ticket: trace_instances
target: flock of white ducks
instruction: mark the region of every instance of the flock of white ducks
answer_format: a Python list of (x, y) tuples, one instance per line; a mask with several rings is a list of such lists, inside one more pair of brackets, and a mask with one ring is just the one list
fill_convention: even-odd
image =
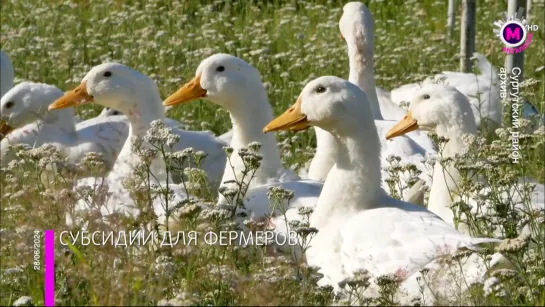
[[(264, 131), (288, 130), (293, 127), (318, 126), (333, 135), (338, 147), (334, 165), (327, 176), (323, 189), (311, 218), (311, 226), (320, 229), (306, 255), (308, 263), (320, 267), (324, 277), (321, 282), (335, 287), (357, 271), (367, 270), (373, 277), (395, 272), (400, 279), (412, 284), (418, 271), (438, 257), (463, 247), (472, 249), (475, 244), (497, 241), (496, 239), (474, 238), (459, 232), (439, 217), (423, 207), (392, 198), (381, 187), (380, 153), (381, 149), (377, 129), (373, 122), (373, 115), (368, 97), (361, 89), (352, 83), (336, 77), (321, 77), (306, 85), (295, 104), (266, 127)], [(440, 85), (422, 88), (423, 96), (433, 96), (429, 103), (451, 105), (459, 103), (450, 99), (453, 95), (444, 95), (450, 92), (457, 93), (456, 89)], [(397, 131), (397, 126), (390, 131)]]
[(0, 101), (0, 113), (5, 122), (2, 133), (8, 135), (1, 140), (2, 161), (3, 165), (7, 164), (12, 158), (8, 149), (12, 144), (26, 144), (32, 147), (38, 147), (44, 144), (54, 144), (66, 154), (70, 162), (77, 163), (89, 152), (101, 153), (109, 170), (115, 162), (128, 134), (128, 123), (121, 116), (103, 117), (98, 117), (77, 123), (73, 108), (69, 108), (56, 112), (48, 112), (48, 107), (52, 102), (63, 96), (63, 92), (56, 87), (46, 84), (27, 82), (21, 82), (2, 97)]
[[(139, 214), (138, 208), (122, 185), (123, 180), (132, 176), (141, 160), (135, 152), (134, 143), (137, 139), (142, 139), (150, 128), (153, 121), (165, 121), (165, 114), (157, 85), (148, 77), (124, 65), (115, 63), (109, 63), (95, 66), (84, 78), (79, 86), (65, 94), (49, 106), (49, 110), (65, 109), (87, 103), (96, 103), (122, 112), (127, 118), (130, 124), (128, 136), (110, 173), (105, 179), (109, 187), (112, 196), (107, 200), (107, 205), (101, 207), (101, 211), (104, 216), (117, 212), (135, 216)], [(218, 141), (211, 133), (199, 131), (188, 131), (170, 127), (172, 131), (179, 136), (179, 141), (169, 148), (173, 152), (191, 148), (197, 151), (202, 151), (208, 154), (202, 165), (209, 177), (209, 181), (212, 186), (219, 184), (219, 179), (226, 162), (226, 158), (222, 142)], [(155, 184), (165, 186), (167, 180), (172, 183), (172, 178), (166, 173), (163, 159), (160, 155), (156, 155), (152, 158), (150, 170), (153, 175), (152, 180)], [(153, 208), (160, 221), (164, 221), (166, 214), (166, 206), (161, 198), (156, 198), (153, 203)], [(173, 202), (185, 200), (185, 191), (179, 186), (173, 184), (169, 187), (176, 191)], [(98, 180), (84, 178), (80, 184), (92, 184)], [(77, 209), (81, 209), (88, 205), (87, 201), (82, 200)], [(149, 143), (145, 142), (144, 146), (152, 147)]]
[[(422, 172), (421, 179), (429, 181), (425, 175), (427, 173), (422, 161), (427, 157), (434, 157), (436, 153), (431, 140), (424, 134), (417, 131), (387, 143), (385, 136), (388, 130), (400, 119), (404, 116), (406, 112), (382, 95), (380, 101), (377, 95), (376, 84), (374, 74), (374, 19), (367, 7), (358, 2), (351, 2), (344, 6), (344, 12), (339, 24), (341, 33), (347, 44), (349, 61), (349, 81), (359, 86), (368, 96), (373, 116), (380, 138), (380, 144), (383, 149), (381, 153), (381, 159), (382, 165), (388, 165), (387, 158), (393, 155), (401, 157), (404, 162), (418, 165)], [(317, 144), (317, 150), (316, 155), (312, 161), (309, 170), (309, 178), (317, 180), (324, 180), (334, 163), (334, 156), (337, 149), (335, 139), (329, 134), (316, 126)], [(415, 195), (405, 195), (404, 199), (420, 198)], [(383, 172), (383, 180), (387, 179), (386, 173)], [(424, 189), (416, 192), (423, 193)]]
[[(453, 215), (449, 207), (454, 201), (449, 191), (456, 188), (456, 173), (436, 163), (431, 181), (422, 176), (422, 182), (431, 188), (428, 209), (410, 202), (421, 198), (422, 190), (411, 189), (402, 201), (391, 198), (384, 182), (386, 175), (383, 168), (389, 155), (395, 155), (423, 169), (422, 159), (437, 155), (434, 146), (424, 131), (434, 130), (438, 135), (447, 137), (446, 154), (452, 156), (463, 150), (462, 133), (476, 134), (484, 117), (501, 126), (501, 105), (495, 71), (485, 58), (478, 54), (481, 75), (445, 72), (441, 75), (453, 86), (434, 84), (428, 80), (421, 85), (407, 85), (389, 92), (376, 87), (374, 72), (374, 22), (372, 14), (363, 3), (352, 2), (345, 5), (339, 28), (348, 48), (350, 73), (348, 81), (335, 77), (320, 77), (307, 84), (292, 107), (275, 119), (258, 71), (242, 59), (226, 54), (216, 54), (202, 61), (193, 79), (162, 102), (156, 83), (148, 77), (122, 64), (106, 63), (92, 68), (77, 87), (65, 93), (50, 85), (26, 82), (13, 86), (14, 74), (10, 59), (1, 52), (1, 74), (2, 155), (11, 144), (22, 143), (37, 147), (43, 144), (54, 144), (64, 151), (72, 162), (77, 162), (88, 152), (101, 152), (111, 169), (107, 178), (81, 178), (77, 185), (107, 184), (111, 196), (100, 210), (105, 219), (114, 212), (136, 216), (139, 210), (121, 183), (132, 174), (140, 161), (133, 147), (135, 140), (144, 136), (155, 120), (163, 121), (180, 139), (171, 148), (172, 152), (190, 148), (207, 153), (202, 166), (212, 187), (233, 188), (232, 180), (241, 180), (246, 166), (236, 152), (256, 142), (260, 143), (261, 165), (252, 181), (246, 180), (249, 189), (244, 199), (246, 210), (255, 218), (267, 217), (270, 212), (267, 190), (272, 185), (295, 191), (295, 198), (290, 201), (289, 219), (298, 219), (297, 208), (303, 206), (314, 208), (310, 223), (319, 230), (306, 254), (307, 263), (320, 267), (324, 277), (320, 282), (341, 289), (342, 281), (365, 269), (375, 277), (391, 273), (403, 282), (407, 300), (419, 294), (416, 279), (421, 268), (434, 265), (436, 259), (462, 248), (476, 249), (480, 243), (498, 242), (491, 238), (472, 238), (463, 226), (458, 232), (453, 226)], [(182, 130), (183, 124), (165, 117), (165, 109), (200, 99), (209, 101), (229, 110), (233, 129), (219, 138), (207, 132)], [(305, 179), (283, 167), (275, 135), (269, 132), (281, 130), (300, 131), (312, 127), (316, 130), (317, 149)], [(101, 116), (77, 123), (72, 107), (94, 102), (105, 107)], [(160, 185), (173, 180), (164, 171), (164, 162), (157, 154), (152, 160), (153, 181)], [(152, 206), (161, 223), (165, 222), (166, 210), (164, 203), (154, 200)], [(176, 201), (189, 196), (182, 186), (170, 183)], [(273, 215), (278, 230), (285, 231), (287, 222)], [(76, 210), (83, 210), (89, 206), (88, 200), (80, 200)], [(228, 158), (223, 148), (228, 143), (235, 153)], [(410, 100), (409, 112), (399, 106), (402, 101)], [(476, 278), (481, 278), (487, 269), (474, 269)], [(226, 199), (219, 194), (218, 206), (225, 205)], [(480, 100), (474, 97), (478, 91), (484, 92)], [(453, 172), (454, 176), (446, 179), (445, 171)], [(66, 222), (75, 223), (71, 214)], [(538, 192), (544, 194), (542, 185)]]

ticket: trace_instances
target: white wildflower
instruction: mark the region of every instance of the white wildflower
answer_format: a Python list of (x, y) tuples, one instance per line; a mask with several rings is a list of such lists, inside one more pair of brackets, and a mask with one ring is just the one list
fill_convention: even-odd
[(33, 306), (34, 304), (33, 299), (29, 296), (23, 296), (19, 298), (14, 302), (13, 301), (13, 306)]

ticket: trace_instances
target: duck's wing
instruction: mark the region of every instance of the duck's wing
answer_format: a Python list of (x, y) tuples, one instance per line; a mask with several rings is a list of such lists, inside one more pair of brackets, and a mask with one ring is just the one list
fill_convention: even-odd
[(233, 136), (233, 131), (232, 129), (217, 137), (217, 139), (226, 144), (230, 144)]
[(392, 207), (367, 210), (350, 219), (340, 231), (340, 255), (347, 273), (365, 269), (377, 277), (386, 274), (393, 274), (402, 281), (410, 276), (437, 258), (451, 254), (461, 248), (475, 248), (479, 243), (498, 242), (498, 239), (484, 238), (473, 238), (459, 232), (435, 215), (424, 208), (409, 204), (399, 202), (391, 199)]
[(32, 123), (11, 132), (1, 140), (0, 158), (2, 165), (7, 165), (14, 157), (15, 152), (13, 152), (9, 148), (18, 144), (25, 144), (33, 148), (37, 148), (45, 144), (52, 144), (60, 150), (69, 154), (70, 147), (74, 145), (74, 139), (57, 126), (48, 124), (38, 126), (36, 123)]
[(129, 123), (126, 116), (120, 115), (115, 116), (96, 117), (76, 124), (77, 144), (71, 150), (71, 159), (76, 162), (83, 158), (87, 153), (92, 152), (102, 153), (108, 166), (112, 167), (116, 160), (128, 136), (129, 130)]

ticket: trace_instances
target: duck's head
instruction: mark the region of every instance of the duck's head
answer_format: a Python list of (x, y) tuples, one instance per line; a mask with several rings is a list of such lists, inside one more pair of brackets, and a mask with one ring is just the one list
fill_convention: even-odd
[(22, 82), (7, 92), (0, 100), (0, 111), (2, 122), (0, 129), (1, 134), (6, 135), (13, 130), (19, 128), (36, 121), (45, 118), (48, 111), (48, 105), (63, 95), (62, 91), (56, 87), (48, 84), (28, 82)]
[(49, 106), (49, 110), (60, 109), (70, 107), (79, 106), (83, 104), (92, 102), (125, 113), (129, 111), (127, 102), (139, 101), (150, 92), (159, 95), (158, 88), (153, 80), (131, 68), (125, 65), (116, 63), (106, 63), (94, 67), (89, 71), (83, 79), (81, 84), (72, 90), (65, 93), (66, 94)]
[(370, 109), (366, 94), (358, 87), (350, 82), (340, 78), (331, 76), (324, 76), (316, 79), (310, 82), (305, 86), (295, 104), (281, 115), (269, 123), (264, 129), (264, 133), (273, 131), (284, 130), (298, 131), (307, 129), (311, 126), (316, 126), (330, 132), (340, 132), (359, 127), (368, 123), (373, 123), (373, 116)]
[(163, 103), (164, 106), (171, 106), (185, 103), (200, 99), (206, 99), (228, 109), (235, 107), (233, 104), (242, 101), (241, 96), (244, 95), (257, 88), (263, 88), (259, 72), (244, 60), (227, 54), (215, 54), (201, 62), (196, 71), (195, 77), (166, 99)]
[(439, 84), (429, 84), (422, 87), (414, 96), (413, 100), (411, 101), (407, 115), (387, 133), (386, 138), (389, 139), (406, 134), (417, 129), (427, 131), (436, 130), (439, 135), (443, 131), (449, 131), (451, 126), (468, 125), (475, 126), (475, 122), (472, 113), (471, 107), (468, 98), (455, 88), (447, 85)]
[(352, 42), (356, 44), (358, 48), (366, 47), (367, 48), (373, 48), (374, 44), (374, 21), (372, 13), (369, 10), (362, 2), (348, 2), (343, 8), (343, 14), (339, 22), (339, 26), (341, 37), (349, 42)]

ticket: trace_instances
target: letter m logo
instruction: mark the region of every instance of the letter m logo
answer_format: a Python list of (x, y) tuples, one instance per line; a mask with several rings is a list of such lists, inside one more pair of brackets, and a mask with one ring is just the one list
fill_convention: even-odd
[(506, 40), (511, 41), (509, 40), (515, 39), (518, 41), (520, 41), (521, 37), (520, 29), (519, 27), (515, 27), (514, 32), (512, 27), (507, 27), (506, 30)]

